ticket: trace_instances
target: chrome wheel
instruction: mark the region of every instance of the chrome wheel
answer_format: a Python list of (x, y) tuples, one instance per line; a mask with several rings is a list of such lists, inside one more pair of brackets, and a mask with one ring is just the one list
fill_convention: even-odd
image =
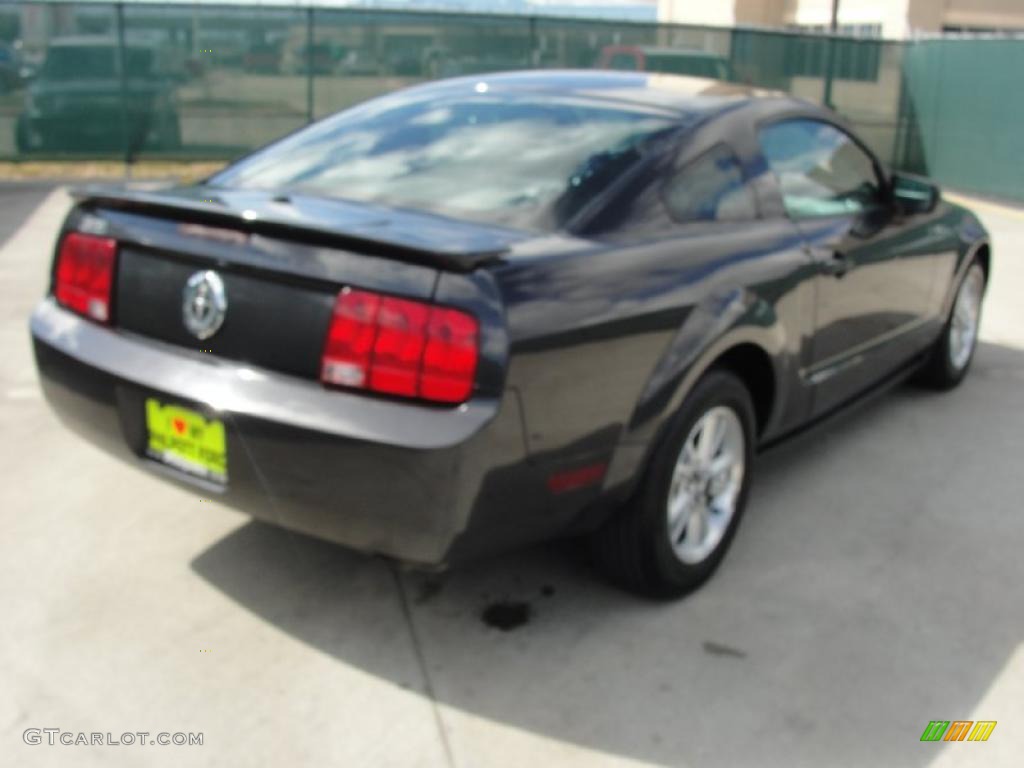
[(949, 335), (948, 352), (951, 365), (958, 371), (964, 368), (970, 359), (977, 340), (984, 283), (984, 275), (980, 265), (974, 264), (970, 268), (961, 285), (956, 298), (952, 314)]
[(740, 419), (734, 410), (726, 406), (716, 406), (704, 413), (692, 427), (676, 461), (670, 485), (667, 503), (668, 531), (672, 548), (680, 561), (692, 565), (702, 562), (714, 551), (723, 538), (736, 511), (743, 482), (745, 467), (746, 439)]

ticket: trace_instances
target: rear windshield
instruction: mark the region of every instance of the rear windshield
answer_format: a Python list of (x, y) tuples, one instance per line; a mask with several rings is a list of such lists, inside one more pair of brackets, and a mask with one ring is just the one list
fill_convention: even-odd
[(651, 141), (678, 126), (678, 117), (636, 108), (533, 96), (528, 98), (479, 94), (474, 97), (434, 97), (409, 100), (409, 95), (384, 97), (318, 123), (231, 166), (209, 182), (215, 186), (292, 190), (345, 199), (411, 208), (528, 229), (548, 230), (560, 227), (641, 156)]

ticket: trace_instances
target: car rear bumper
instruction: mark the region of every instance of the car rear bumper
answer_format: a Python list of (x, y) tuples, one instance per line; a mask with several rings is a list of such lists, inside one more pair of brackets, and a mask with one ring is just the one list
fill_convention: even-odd
[[(67, 426), (105, 450), (263, 520), (362, 550), (426, 565), (439, 565), (483, 549), (491, 550), (539, 531), (527, 515), (515, 525), (509, 489), (515, 487), (518, 502), (528, 504), (531, 493), (541, 493), (544, 486), (526, 460), (517, 397), (475, 399), (457, 408), (437, 408), (326, 390), (319, 383), (249, 367), (95, 324), (65, 310), (48, 298), (33, 313), (30, 325), (41, 383), (47, 400)], [(191, 408), (224, 421), (229, 479), (224, 486), (190, 476), (146, 456), (145, 398), (150, 397)]]

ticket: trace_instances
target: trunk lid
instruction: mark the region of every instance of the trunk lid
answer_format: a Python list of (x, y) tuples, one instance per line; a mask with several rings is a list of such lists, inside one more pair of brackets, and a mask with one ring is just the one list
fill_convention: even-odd
[[(203, 188), (156, 192), (95, 189), (74, 191), (79, 202), (64, 227), (114, 238), (118, 241), (117, 271), (112, 300), (112, 324), (119, 329), (211, 355), (311, 379), (318, 378), (324, 341), (339, 290), (346, 286), (431, 302), (442, 271), (466, 273), (497, 259), (524, 234), (485, 225), (466, 224), (433, 215), (303, 197), (275, 198), (272, 193)], [(227, 302), (223, 325), (209, 338), (199, 339), (185, 325), (185, 285), (194, 274), (213, 269), (222, 281)]]
[(236, 229), (241, 232), (355, 250), (371, 255), (384, 255), (393, 260), (424, 264), (450, 270), (467, 271), (497, 259), (516, 243), (531, 237), (531, 233), (488, 224), (468, 222), (425, 212), (292, 193), (200, 186), (158, 191), (133, 190), (112, 187), (90, 186), (73, 189), (70, 194), (89, 206)]

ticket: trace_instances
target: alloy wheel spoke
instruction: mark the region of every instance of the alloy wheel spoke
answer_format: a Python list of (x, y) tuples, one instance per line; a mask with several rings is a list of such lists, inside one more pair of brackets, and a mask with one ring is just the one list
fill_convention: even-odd
[(670, 501), (669, 515), (671, 520), (686, 516), (686, 512), (692, 507), (694, 501), (693, 494), (687, 489), (681, 487)]
[(692, 454), (687, 446), (681, 453), (677, 461), (673, 471), (673, 482), (677, 479), (691, 477), (694, 473), (695, 466)]
[(690, 505), (691, 499), (687, 493), (681, 492), (670, 510), (669, 525), (669, 532), (670, 538), (674, 545), (682, 539), (691, 515)]
[(704, 541), (707, 531), (706, 507), (702, 504), (696, 506), (692, 512), (686, 525), (685, 536), (688, 541), (694, 545), (698, 546)]
[(734, 463), (734, 457), (728, 451), (724, 451), (712, 461), (709, 468), (709, 472), (712, 478), (730, 471)]
[(705, 416), (700, 438), (699, 449), (699, 458), (702, 465), (707, 466), (710, 462), (718, 448), (724, 432), (724, 425), (721, 416), (713, 411)]
[(709, 537), (717, 537), (724, 529), (728, 522), (730, 516), (725, 513), (725, 507), (721, 505), (720, 500), (716, 498), (716, 500), (708, 505), (708, 513), (706, 519), (706, 523)]

